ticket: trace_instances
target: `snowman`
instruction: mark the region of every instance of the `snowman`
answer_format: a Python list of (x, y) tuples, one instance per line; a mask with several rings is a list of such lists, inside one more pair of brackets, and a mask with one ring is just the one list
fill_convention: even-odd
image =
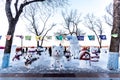
[(70, 41), (69, 39), (70, 45), (70, 53), (72, 54), (74, 59), (79, 59), (80, 53), (80, 47), (79, 42), (76, 36), (77, 35), (72, 35)]
[(53, 46), (52, 49), (52, 56), (51, 65), (52, 69), (58, 69), (59, 70), (64, 69), (64, 64), (63, 66), (64, 58), (63, 60), (64, 52), (64, 47), (62, 46)]

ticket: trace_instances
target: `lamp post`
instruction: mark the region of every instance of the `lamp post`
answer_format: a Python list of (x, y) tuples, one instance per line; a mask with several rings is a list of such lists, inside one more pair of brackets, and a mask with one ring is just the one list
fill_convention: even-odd
[(23, 37), (24, 39), (23, 35), (16, 35), (17, 38), (18, 36), (21, 40), (21, 49), (23, 46)]
[(21, 49), (23, 46), (23, 36), (22, 35), (20, 36), (21, 40)]

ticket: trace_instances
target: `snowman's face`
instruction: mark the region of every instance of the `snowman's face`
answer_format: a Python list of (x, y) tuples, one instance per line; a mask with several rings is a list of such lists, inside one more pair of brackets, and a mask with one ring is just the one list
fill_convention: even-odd
[(63, 57), (64, 53), (64, 49), (63, 46), (53, 46), (52, 51), (52, 56), (55, 57), (59, 57), (57, 58)]

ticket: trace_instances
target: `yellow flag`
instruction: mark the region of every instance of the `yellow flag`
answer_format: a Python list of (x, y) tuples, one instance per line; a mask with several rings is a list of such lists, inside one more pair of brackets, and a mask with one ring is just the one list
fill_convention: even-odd
[(42, 40), (42, 36), (36, 36), (36, 41)]

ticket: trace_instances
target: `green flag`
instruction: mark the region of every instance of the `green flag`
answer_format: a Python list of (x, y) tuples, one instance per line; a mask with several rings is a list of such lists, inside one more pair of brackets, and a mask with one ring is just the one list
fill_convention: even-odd
[(31, 36), (25, 36), (25, 40), (31, 40)]
[(46, 36), (47, 39), (52, 39), (52, 36)]
[(57, 40), (62, 40), (63, 38), (63, 36), (61, 35), (57, 36), (56, 37)]
[(115, 38), (118, 37), (118, 34), (111, 34), (111, 36)]

